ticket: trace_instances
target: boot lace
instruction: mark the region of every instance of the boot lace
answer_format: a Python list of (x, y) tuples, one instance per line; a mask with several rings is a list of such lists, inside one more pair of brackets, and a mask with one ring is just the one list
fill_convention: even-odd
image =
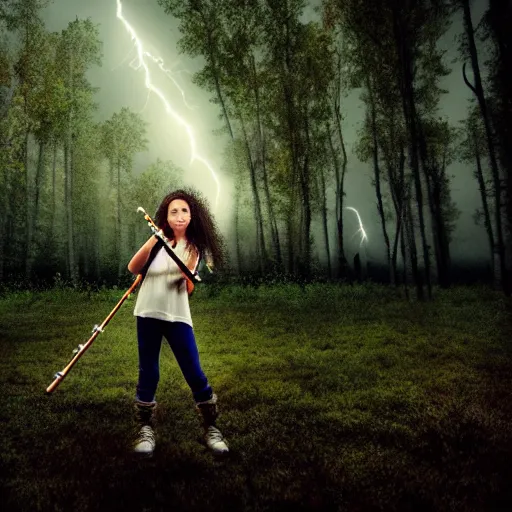
[(148, 442), (153, 445), (155, 440), (154, 435), (154, 433), (151, 427), (147, 425), (145, 425), (140, 429), (138, 438), (137, 439), (136, 444), (140, 444), (144, 442)]
[(206, 436), (208, 442), (213, 445), (219, 442), (223, 442), (224, 440), (223, 436), (219, 429), (216, 428), (212, 426), (210, 426), (207, 431)]

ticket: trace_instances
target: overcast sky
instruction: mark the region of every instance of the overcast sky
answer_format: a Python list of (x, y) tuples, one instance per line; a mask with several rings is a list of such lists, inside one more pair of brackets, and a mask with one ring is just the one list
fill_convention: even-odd
[[(188, 135), (172, 115), (167, 114), (162, 100), (154, 93), (149, 96), (144, 84), (144, 72), (129, 65), (136, 60), (135, 47), (122, 21), (116, 17), (117, 0), (56, 0), (42, 13), (49, 31), (62, 31), (74, 18), (91, 18), (99, 27), (100, 37), (103, 42), (103, 66), (92, 70), (89, 75), (91, 83), (100, 89), (96, 97), (99, 104), (99, 120), (107, 119), (115, 112), (126, 106), (141, 114), (148, 123), (149, 151), (136, 159), (135, 166), (139, 172), (158, 157), (164, 160), (170, 159), (185, 170), (187, 183), (194, 184), (214, 203), (217, 195), (217, 183), (209, 169), (198, 161), (190, 165), (191, 152)], [(123, 0), (122, 14), (144, 44), (144, 49), (156, 57), (161, 57), (185, 93), (186, 102), (193, 108), (186, 107), (181, 93), (171, 80), (149, 61), (152, 83), (162, 91), (173, 110), (192, 128), (197, 145), (197, 153), (209, 162), (221, 183), (220, 198), (216, 213), (221, 225), (226, 222), (231, 202), (231, 184), (221, 175), (222, 153), (225, 140), (212, 132), (222, 126), (217, 107), (209, 102), (209, 94), (190, 83), (191, 73), (201, 69), (201, 59), (192, 60), (178, 53), (176, 44), (180, 37), (177, 21), (165, 14), (155, 0)], [(462, 213), (451, 249), (454, 257), (487, 257), (487, 244), (483, 228), (474, 226), (471, 216), (476, 206), (480, 204), (476, 182), (472, 178), (472, 169), (455, 163), (448, 171), (456, 176), (453, 181), (453, 195)], [(375, 204), (375, 195), (370, 183), (372, 171), (370, 165), (363, 165), (350, 155), (348, 174), (346, 180), (346, 205), (356, 207), (360, 213), (369, 238), (368, 251), (370, 257), (382, 254), (382, 239)], [(452, 64), (453, 72), (442, 85), (450, 91), (441, 101), (441, 114), (449, 116), (454, 124), (466, 116), (469, 92), (462, 79), (460, 63)], [(344, 100), (345, 136), (349, 152), (356, 139), (356, 130), (364, 114), (357, 91)], [(457, 57), (457, 45), (454, 39), (461, 29), (460, 19), (454, 25), (440, 44), (447, 50), (446, 63)], [(473, 5), (474, 25), (479, 22), (486, 4), (486, 0), (474, 0)], [(347, 238), (357, 227), (355, 215), (347, 211)]]

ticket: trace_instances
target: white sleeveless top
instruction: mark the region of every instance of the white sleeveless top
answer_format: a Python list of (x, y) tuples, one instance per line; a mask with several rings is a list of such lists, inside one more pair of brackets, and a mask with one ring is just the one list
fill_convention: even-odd
[[(177, 265), (162, 247), (158, 252), (148, 269), (147, 273), (139, 290), (134, 311), (135, 316), (155, 318), (167, 321), (178, 321), (193, 326), (191, 316), (186, 285), (183, 275)], [(189, 259), (190, 253), (186, 248), (186, 241), (182, 240), (176, 244), (174, 251), (179, 258), (185, 262)]]

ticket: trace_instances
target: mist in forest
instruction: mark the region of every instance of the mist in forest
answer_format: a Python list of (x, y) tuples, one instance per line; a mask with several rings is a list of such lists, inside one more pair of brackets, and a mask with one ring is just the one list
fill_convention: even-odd
[[(395, 233), (397, 202), (390, 188), (387, 173), (403, 150), (405, 173), (411, 172), (410, 122), (398, 112), (394, 140), (387, 140), (386, 108), (402, 108), (394, 83), (379, 79), (370, 62), (356, 56), (355, 47), (365, 56), (373, 43), (384, 52), (389, 33), (375, 34), (385, 42), (374, 41), (355, 26), (363, 20), (371, 27), (372, 8), (353, 0), (344, 9), (333, 1), (289, 2), (295, 40), (289, 48), (294, 64), (288, 69), (278, 67), (283, 60), (268, 34), (282, 37), (277, 20), (273, 26), (268, 9), (240, 14), (228, 10), (224, 20), (212, 1), (201, 3), (204, 12), (222, 28), (210, 34), (207, 22), (201, 28), (188, 2), (129, 0), (55, 0), (49, 3), (24, 0), (6, 5), (3, 16), (3, 58), (9, 70), (2, 79), (3, 124), (17, 142), (3, 158), (4, 211), (10, 213), (1, 233), (14, 243), (2, 248), (2, 276), (11, 272), (22, 275), (61, 273), (100, 278), (113, 273), (120, 277), (130, 254), (150, 233), (134, 212), (141, 205), (152, 213), (168, 187), (193, 186), (206, 196), (228, 244), (234, 271), (278, 271), (342, 277), (344, 266), (353, 267), (353, 258), (358, 253), (364, 265), (387, 267), (396, 236), (395, 265), (411, 267), (414, 257), (424, 269), (421, 244), (429, 246), (432, 276), (439, 274), (439, 222), (444, 223), (451, 267), (475, 263), (495, 268), (482, 207), (482, 189), (475, 175), (477, 164), (465, 131), (478, 103), (463, 77), (462, 65), (469, 62), (464, 5), (469, 7), (484, 84), (490, 96), (492, 88), (492, 40), (483, 38), (482, 24), (490, 5), (486, 0), (441, 2), (446, 10), (422, 21), (432, 34), (417, 42), (415, 86), (417, 116), (414, 120), (426, 147), (418, 157), (423, 189), (423, 221), (417, 207), (418, 191), (412, 183), (410, 219)], [(81, 96), (90, 98), (71, 115), (64, 105), (54, 120), (48, 121), (58, 107), (41, 112), (40, 102), (63, 101), (80, 80)], [(442, 207), (429, 194), (436, 188), (426, 169), (442, 165)], [(490, 162), (482, 145), (480, 157), (484, 182), (491, 187)], [(121, 147), (115, 131), (129, 125), (127, 138), (140, 143)], [(30, 90), (49, 89), (38, 96), (27, 91), (29, 71), (38, 74)], [(64, 70), (80, 61), (81, 77), (68, 78)], [(60, 39), (81, 40), (71, 54)], [(376, 161), (380, 166), (380, 207), (375, 183)], [(12, 244), (26, 260), (21, 266), (14, 263)], [(65, 122), (76, 122), (80, 108), (84, 117), (66, 133)], [(95, 55), (85, 55), (85, 45), (99, 44)], [(15, 20), (22, 4), (32, 13)], [(374, 102), (375, 125), (371, 124), (370, 95)], [(410, 233), (414, 235), (417, 255), (412, 256)], [(465, 71), (469, 82), (475, 78), (470, 64)], [(282, 5), (272, 14), (276, 20), (284, 13)], [(94, 222), (82, 213), (97, 210)], [(387, 227), (385, 235), (379, 208), (383, 209)], [(339, 245), (340, 219), (343, 238), (342, 251)], [(344, 196), (340, 197), (340, 172)], [(22, 170), (14, 179), (12, 169)], [(15, 230), (25, 224), (25, 233)], [(244, 87), (243, 72), (249, 73)]]
[[(99, 88), (97, 99), (99, 106), (98, 119), (102, 121), (124, 106), (140, 111), (148, 124), (149, 150), (137, 156), (135, 171), (140, 170), (157, 158), (164, 160), (170, 159), (186, 170), (186, 176), (191, 185), (205, 186), (204, 191), (209, 194), (210, 201), (214, 202), (215, 182), (202, 165), (189, 166), (188, 143), (181, 126), (162, 112), (162, 101), (152, 94), (146, 106), (147, 94), (142, 74), (131, 67), (130, 62), (136, 59), (136, 52), (123, 25), (116, 16), (116, 1), (93, 0), (89, 2), (74, 0), (55, 0), (42, 14), (49, 31), (60, 31), (75, 17), (91, 19), (100, 25), (100, 36), (103, 42), (104, 62), (102, 67), (90, 71), (90, 81)], [(222, 175), (223, 145), (227, 143), (227, 137), (212, 134), (223, 127), (218, 108), (210, 103), (210, 95), (192, 83), (192, 74), (201, 68), (202, 58), (193, 59), (178, 52), (177, 43), (180, 37), (177, 20), (164, 14), (163, 8), (154, 1), (138, 0), (124, 0), (122, 4), (125, 17), (137, 32), (146, 47), (153, 55), (162, 57), (168, 67), (175, 70), (174, 77), (186, 93), (186, 102), (195, 108), (191, 110), (186, 107), (180, 92), (170, 80), (156, 67), (152, 71), (152, 80), (161, 87), (174, 106), (193, 125), (201, 149), (217, 171), (221, 180), (222, 207), (216, 213), (220, 220), (230, 222), (222, 213), (231, 208), (232, 183), (228, 176)], [(453, 244), (454, 257), (477, 260), (488, 257), (483, 226), (475, 226), (471, 216), (479, 203), (477, 182), (468, 183), (466, 178), (472, 173), (468, 166), (455, 164), (449, 169), (456, 177), (453, 182), (454, 199), (463, 212), (458, 222), (456, 239)], [(375, 194), (371, 185), (371, 166), (362, 164), (352, 155), (346, 184), (347, 204), (357, 208), (363, 218), (374, 258), (383, 258), (381, 234), (375, 204)], [(455, 122), (466, 117), (467, 103), (471, 94), (462, 81), (461, 64), (457, 63), (443, 85), (449, 92), (442, 101), (440, 114), (449, 116)], [(362, 105), (355, 90), (341, 105), (346, 116), (345, 133), (348, 149), (357, 140), (357, 130), (363, 118)], [(447, 51), (446, 60), (457, 58), (455, 37), (462, 31), (460, 15), (444, 38), (440, 46)], [(346, 215), (347, 233), (359, 230), (356, 216)], [(485, 2), (475, 2), (474, 9), (475, 25), (482, 16)], [(310, 7), (303, 21), (319, 18)], [(360, 239), (354, 236), (353, 250), (357, 250)]]

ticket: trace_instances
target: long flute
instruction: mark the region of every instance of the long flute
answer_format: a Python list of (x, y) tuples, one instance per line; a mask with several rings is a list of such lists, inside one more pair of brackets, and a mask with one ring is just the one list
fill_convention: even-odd
[[(63, 370), (55, 374), (54, 381), (50, 384), (46, 390), (48, 394), (52, 393), (63, 380), (75, 364), (91, 345), (99, 334), (102, 333), (106, 326), (117, 312), (121, 306), (141, 281), (143, 276), (139, 273), (133, 283), (113, 309), (101, 324), (93, 326), (92, 334), (88, 341), (84, 344), (79, 344), (77, 348), (73, 351), (74, 356)], [(166, 238), (161, 229), (158, 228), (151, 218), (141, 206), (137, 211), (142, 211), (147, 222), (153, 232), (164, 244), (164, 248), (166, 251), (176, 263), (186, 278), (187, 284), (187, 291), (190, 296), (194, 288), (194, 281), (201, 281), (199, 274), (193, 274), (173, 251), (170, 245), (170, 241)]]
[(54, 377), (54, 381), (50, 384), (46, 390), (48, 394), (52, 393), (63, 380), (75, 364), (91, 345), (99, 334), (103, 332), (104, 329), (119, 309), (124, 302), (138, 285), (142, 279), (142, 274), (138, 274), (133, 283), (113, 309), (101, 324), (93, 326), (92, 335), (85, 344), (79, 344), (77, 348), (73, 352), (75, 355), (61, 372), (57, 372)]
[(164, 244), (163, 246), (168, 254), (175, 262), (186, 279), (187, 291), (189, 295), (193, 292), (195, 286), (195, 282), (200, 282), (201, 280), (197, 272), (194, 274), (176, 254), (171, 247), (171, 242), (164, 234), (161, 228), (156, 225), (153, 220), (142, 207), (138, 207), (137, 212), (142, 212), (151, 230)]

